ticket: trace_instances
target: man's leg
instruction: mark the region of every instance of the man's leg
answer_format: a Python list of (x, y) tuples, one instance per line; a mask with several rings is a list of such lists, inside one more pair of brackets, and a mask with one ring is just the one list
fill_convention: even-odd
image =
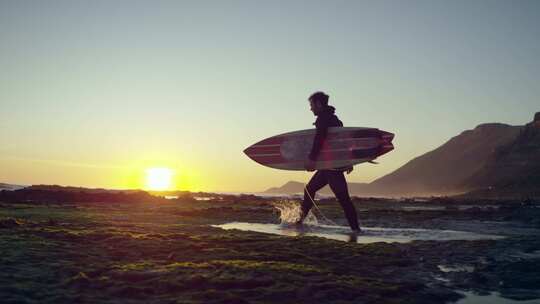
[(315, 199), (316, 192), (327, 184), (327, 180), (325, 175), (323, 171), (319, 170), (313, 176), (306, 186), (304, 190), (304, 198), (301, 207), (301, 211), (300, 218), (296, 223), (302, 223), (305, 218), (308, 214), (313, 205), (312, 199)]
[(359, 230), (359, 228), (356, 209), (351, 201), (348, 191), (347, 184), (344, 175), (342, 171), (329, 171), (327, 174), (327, 179), (330, 186), (336, 197), (340, 203), (343, 209), (348, 222), (352, 230)]

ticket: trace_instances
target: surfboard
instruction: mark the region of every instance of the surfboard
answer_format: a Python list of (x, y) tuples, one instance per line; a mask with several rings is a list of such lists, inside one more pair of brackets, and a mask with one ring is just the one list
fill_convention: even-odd
[[(330, 127), (326, 139), (315, 162), (315, 169), (332, 169), (346, 167), (373, 160), (394, 149), (392, 142), (395, 134), (374, 128), (348, 127)], [(244, 152), (247, 156), (259, 164), (273, 168), (287, 170), (305, 170), (304, 163), (307, 159), (312, 147), (316, 129), (306, 129), (273, 136), (260, 141), (246, 148)]]

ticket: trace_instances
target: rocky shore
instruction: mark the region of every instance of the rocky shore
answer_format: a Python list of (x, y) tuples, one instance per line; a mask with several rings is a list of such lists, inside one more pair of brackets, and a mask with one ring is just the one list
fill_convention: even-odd
[[(184, 199), (126, 203), (75, 203), (5, 202), (0, 205), (0, 296), (4, 303), (247, 303), (446, 303), (460, 301), (468, 291), (480, 296), (496, 292), (503, 299), (523, 300), (540, 299), (540, 205), (536, 202), (474, 201), (354, 199), (363, 225), (368, 227), (449, 229), (501, 235), (502, 239), (490, 240), (415, 241), (404, 243), (378, 243), (360, 244), (307, 236), (290, 237), (248, 231), (226, 230), (210, 226), (235, 221), (259, 223), (278, 223), (280, 215), (273, 206), (279, 198), (267, 199), (251, 196), (202, 199)], [(338, 202), (328, 199), (318, 202), (322, 212), (337, 223), (345, 223)], [(283, 199), (280, 204), (296, 204)]]

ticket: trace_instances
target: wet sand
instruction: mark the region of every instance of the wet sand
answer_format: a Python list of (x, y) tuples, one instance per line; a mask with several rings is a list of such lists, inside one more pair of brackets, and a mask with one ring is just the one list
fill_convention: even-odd
[[(253, 226), (280, 228), (280, 214), (274, 206), (277, 199), (261, 199), (246, 197), (239, 199), (195, 201), (173, 200), (161, 203), (66, 203), (62, 204), (24, 203), (1, 203), (0, 209), (0, 297), (3, 303), (216, 303), (438, 303), (451, 302), (468, 303), (476, 297), (533, 301), (540, 299), (540, 208), (534, 204), (502, 203), (480, 208), (468, 203), (459, 204), (473, 207), (461, 208), (434, 203), (423, 207), (416, 203), (355, 200), (366, 238), (379, 238), (364, 242), (361, 235), (356, 241), (339, 240), (308, 234), (317, 233), (347, 235), (343, 227), (316, 227), (311, 231), (294, 231), (290, 234), (258, 232), (253, 229), (221, 229), (232, 222), (249, 223)], [(324, 215), (341, 226), (346, 226), (339, 204), (330, 199), (319, 203)], [(287, 200), (279, 204), (293, 204)]]

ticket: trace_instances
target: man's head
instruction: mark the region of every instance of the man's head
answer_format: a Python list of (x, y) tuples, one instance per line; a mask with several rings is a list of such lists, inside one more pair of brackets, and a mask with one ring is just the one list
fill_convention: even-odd
[(311, 112), (312, 111), (314, 115), (318, 115), (320, 113), (326, 108), (328, 104), (329, 96), (323, 92), (319, 91), (314, 93), (307, 99), (310, 101)]

